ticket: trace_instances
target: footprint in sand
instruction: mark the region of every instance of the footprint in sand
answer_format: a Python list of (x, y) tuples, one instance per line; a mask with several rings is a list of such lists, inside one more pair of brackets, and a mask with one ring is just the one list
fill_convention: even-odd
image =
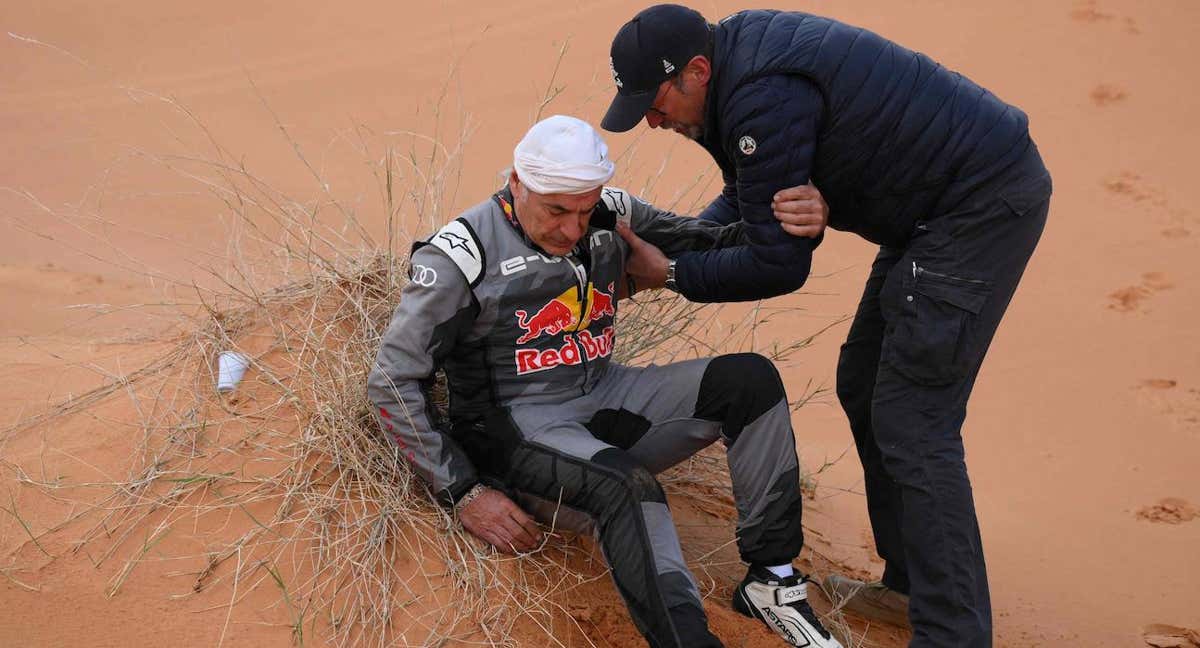
[(1139, 174), (1129, 171), (1123, 171), (1115, 176), (1103, 181), (1103, 185), (1109, 192), (1129, 198), (1138, 203), (1148, 202), (1157, 207), (1167, 207), (1167, 202), (1160, 191), (1150, 187)]
[(1152, 624), (1144, 627), (1142, 632), (1145, 643), (1155, 648), (1200, 648), (1200, 631), (1188, 628), (1163, 624)]
[(1136, 389), (1141, 392), (1141, 399), (1159, 413), (1172, 418), (1177, 426), (1187, 429), (1200, 429), (1200, 389), (1193, 388), (1181, 389), (1175, 379), (1155, 378), (1141, 381)]
[[(1200, 221), (1191, 218), (1187, 210), (1172, 207), (1167, 200), (1163, 191), (1152, 186), (1139, 175), (1130, 171), (1123, 171), (1118, 174), (1102, 181), (1102, 185), (1108, 192), (1139, 204), (1147, 203), (1160, 213), (1166, 216), (1166, 227), (1160, 231), (1165, 238), (1176, 239), (1188, 237), (1191, 233), (1189, 226), (1193, 226)], [(1123, 91), (1111, 86), (1098, 86), (1092, 93), (1092, 99), (1098, 105), (1106, 105), (1124, 99)]]
[(1131, 286), (1116, 290), (1109, 294), (1109, 300), (1108, 308), (1120, 312), (1129, 312), (1137, 310), (1143, 300), (1151, 295), (1150, 291), (1143, 287), (1139, 286)]
[(1147, 378), (1133, 388), (1139, 391), (1139, 399), (1157, 412), (1171, 419), (1173, 428), (1196, 431), (1200, 430), (1200, 389), (1184, 389), (1177, 380), (1169, 378)]
[(1119, 20), (1126, 33), (1137, 34), (1141, 33), (1135, 20), (1129, 16), (1119, 17), (1114, 14), (1100, 9), (1096, 0), (1086, 0), (1077, 3), (1069, 15), (1077, 22), (1093, 24), (1102, 23), (1110, 23)]
[(1099, 9), (1095, 0), (1084, 0), (1083, 2), (1079, 2), (1071, 12), (1071, 17), (1078, 22), (1092, 23), (1112, 21), (1115, 17), (1113, 14), (1104, 12)]
[(1200, 516), (1196, 508), (1184, 499), (1173, 497), (1167, 497), (1152, 505), (1143, 507), (1136, 512), (1136, 519), (1155, 523), (1178, 524), (1188, 522)]
[(1175, 286), (1162, 272), (1147, 272), (1142, 275), (1143, 283), (1149, 290), (1158, 291), (1169, 289)]
[(1174, 284), (1162, 273), (1158, 272), (1143, 273), (1141, 282), (1136, 285), (1121, 288), (1109, 294), (1108, 308), (1120, 312), (1131, 312), (1139, 309), (1144, 301), (1158, 292), (1172, 288)]
[(1123, 89), (1117, 86), (1109, 84), (1100, 84), (1095, 87), (1090, 94), (1091, 100), (1096, 106), (1103, 107), (1122, 101), (1128, 97), (1128, 93)]

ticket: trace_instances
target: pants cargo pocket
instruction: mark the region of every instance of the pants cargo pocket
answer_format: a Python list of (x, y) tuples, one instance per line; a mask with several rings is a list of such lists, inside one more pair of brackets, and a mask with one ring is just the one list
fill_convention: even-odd
[(977, 318), (991, 292), (991, 282), (955, 276), (926, 269), (918, 262), (912, 262), (911, 273), (906, 273), (904, 280), (905, 290), (899, 316), (887, 345), (887, 357), (895, 369), (912, 380), (924, 385), (946, 385), (962, 379), (978, 360), (979, 351)]

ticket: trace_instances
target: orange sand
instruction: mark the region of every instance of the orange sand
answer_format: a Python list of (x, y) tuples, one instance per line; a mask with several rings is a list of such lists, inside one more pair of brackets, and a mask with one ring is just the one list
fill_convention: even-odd
[[(411, 143), (411, 131), (457, 145), (467, 131), (466, 154), (447, 213), (482, 199), (546, 94), (556, 55), (567, 44), (553, 87), (562, 90), (547, 109), (598, 121), (610, 93), (606, 49), (613, 33), (642, 3), (465, 2), (300, 2), (268, 7), (224, 0), (188, 5), (140, 0), (100, 4), (74, 1), (12, 4), (5, 8), (0, 53), (0, 427), (142, 365), (155, 355), (139, 338), (176, 324), (159, 302), (189, 300), (188, 282), (215, 283), (204, 270), (230, 249), (231, 231), (209, 199), (147, 157), (210, 149), (167, 97), (189, 108), (236, 160), (265, 174), (280, 190), (314, 201), (322, 196), (283, 138), (267, 105), (329, 181), (329, 192), (356, 205), (364, 227), (381, 237), (384, 218), (356, 141)], [(967, 74), (1026, 111), (1057, 188), (1048, 228), (995, 342), (975, 391), (964, 434), (990, 571), (998, 646), (1117, 646), (1195, 643), (1200, 623), (1200, 522), (1193, 519), (1200, 502), (1200, 256), (1200, 185), (1191, 178), (1200, 141), (1200, 94), (1195, 85), (1200, 4), (1185, 1), (983, 2), (818, 1), (790, 5), (872, 28)], [(168, 598), (180, 587), (154, 565), (138, 573), (110, 600), (103, 595), (108, 578), (77, 553), (23, 578), (37, 593), (0, 578), (0, 646), (217, 644), (226, 618), (218, 598), (184, 604)], [(821, 474), (806, 517), (810, 546), (855, 573), (876, 574), (857, 465), (846, 424), (834, 400), (807, 406), (794, 416), (803, 461), (811, 468), (842, 458)], [(42, 465), (79, 481), (127, 466), (129, 442), (99, 418), (75, 417), (68, 426), (0, 433), (0, 457), (21, 466)], [(638, 131), (608, 138), (616, 155), (637, 148), (618, 178), (627, 188), (684, 209), (713, 193), (711, 164), (702, 152), (668, 134)], [(852, 311), (872, 255), (870, 245), (834, 232), (817, 254), (811, 292), (776, 300), (807, 311), (769, 325), (766, 335), (790, 339)], [(610, 587), (603, 581), (572, 615), (613, 645), (636, 645)], [(783, 370), (794, 395), (811, 379), (831, 385), (842, 323)], [(6, 470), (0, 500), (36, 531), (58, 522), (67, 511), (13, 482)], [(226, 645), (289, 642), (283, 612), (263, 606), (228, 629)], [(733, 645), (772, 645), (723, 609), (719, 583), (709, 610), (715, 627)], [(12, 515), (0, 513), (0, 568), (28, 536)], [(712, 19), (742, 7), (718, 1), (700, 7)], [(869, 636), (883, 645), (903, 645), (903, 638), (885, 629)], [(684, 522), (709, 515), (675, 504)], [(117, 401), (103, 415), (128, 415)], [(39, 554), (25, 542), (21, 557)]]

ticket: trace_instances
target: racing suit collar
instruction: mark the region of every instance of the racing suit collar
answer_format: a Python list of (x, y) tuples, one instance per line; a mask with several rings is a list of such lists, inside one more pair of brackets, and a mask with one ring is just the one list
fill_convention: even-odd
[(505, 217), (505, 219), (514, 230), (528, 246), (543, 254), (546, 254), (544, 250), (530, 239), (521, 225), (516, 215), (515, 208), (515, 203), (510, 189), (506, 186), (493, 194), (493, 199), (500, 208)]

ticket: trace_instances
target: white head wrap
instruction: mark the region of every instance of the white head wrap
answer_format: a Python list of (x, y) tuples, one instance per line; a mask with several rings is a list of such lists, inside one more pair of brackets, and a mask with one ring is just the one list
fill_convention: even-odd
[(515, 148), (513, 166), (519, 180), (537, 194), (583, 194), (600, 187), (614, 175), (615, 165), (607, 158), (607, 146), (599, 134), (586, 122), (569, 116), (555, 115), (541, 121), (533, 126)]

